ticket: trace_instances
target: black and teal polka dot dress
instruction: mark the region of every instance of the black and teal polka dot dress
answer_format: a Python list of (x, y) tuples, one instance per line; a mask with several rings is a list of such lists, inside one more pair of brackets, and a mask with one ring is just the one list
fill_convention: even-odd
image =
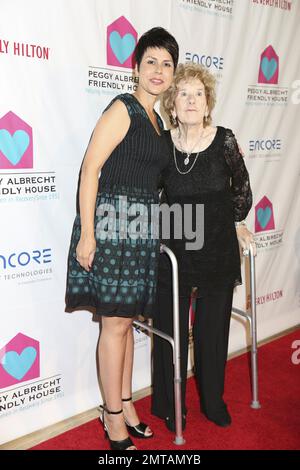
[[(122, 142), (118, 145), (102, 168), (96, 202), (95, 221), (95, 236), (97, 245), (93, 265), (90, 272), (85, 271), (76, 260), (76, 249), (80, 236), (81, 229), (79, 212), (76, 216), (73, 228), (68, 259), (66, 305), (68, 310), (89, 307), (94, 307), (97, 314), (108, 316), (133, 317), (139, 315), (147, 317), (152, 316), (156, 294), (157, 270), (159, 252), (158, 225), (158, 183), (161, 171), (168, 163), (168, 152), (164, 136), (159, 135), (152, 124), (144, 108), (132, 94), (122, 94), (113, 99), (108, 108), (117, 98), (126, 105), (131, 121), (128, 132)], [(157, 114), (157, 119), (162, 132), (164, 125)]]

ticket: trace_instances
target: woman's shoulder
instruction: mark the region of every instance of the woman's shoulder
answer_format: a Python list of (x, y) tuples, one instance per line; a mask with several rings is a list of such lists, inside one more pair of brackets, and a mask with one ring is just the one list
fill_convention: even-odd
[(128, 93), (123, 93), (125, 94), (120, 94), (115, 96), (108, 104), (103, 111), (103, 113), (109, 109), (114, 105), (115, 108), (121, 105), (123, 108), (124, 104), (130, 116), (132, 114), (133, 100), (134, 98)]
[(236, 142), (236, 137), (233, 130), (230, 128), (225, 127), (221, 126), (217, 126), (218, 128), (219, 135), (223, 137), (223, 139), (225, 146), (229, 146)]
[(235, 138), (235, 135), (232, 129), (230, 128), (219, 126), (218, 127), (222, 132), (226, 138)]
[(126, 102), (132, 102), (130, 101), (134, 100), (134, 96), (132, 94), (128, 93), (122, 93), (115, 96), (114, 97), (110, 102), (109, 104), (115, 102), (117, 100), (123, 101)]

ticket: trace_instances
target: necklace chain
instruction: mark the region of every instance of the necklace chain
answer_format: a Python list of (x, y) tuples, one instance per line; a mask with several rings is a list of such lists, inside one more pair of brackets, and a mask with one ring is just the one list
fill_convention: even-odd
[(178, 129), (178, 134), (177, 138), (179, 143), (180, 143), (180, 151), (181, 149), (182, 153), (186, 153), (187, 157), (189, 158), (195, 148), (201, 141), (204, 134), (205, 129), (203, 127), (202, 133), (201, 131), (200, 137), (195, 143), (192, 147), (190, 151), (190, 152), (184, 150), (183, 147), (181, 140), (180, 136), (179, 138), (180, 131)]
[(178, 167), (176, 156), (176, 151), (174, 143), (173, 144), (173, 153), (175, 165), (178, 172), (179, 173), (183, 175), (186, 174), (188, 174), (193, 168), (194, 167), (199, 155), (200, 151), (197, 153), (193, 163), (190, 168), (186, 171), (185, 172), (181, 171)]
[[(178, 172), (179, 173), (183, 175), (189, 173), (193, 168), (194, 167), (199, 155), (200, 151), (198, 151), (195, 158), (193, 163), (190, 168), (186, 171), (185, 172), (181, 171), (178, 167), (176, 155), (176, 151), (174, 141), (173, 143), (173, 153), (175, 165)], [(187, 165), (189, 164), (189, 160), (192, 153), (194, 149), (200, 142), (203, 136), (204, 132), (205, 129), (202, 130), (200, 138), (192, 148), (190, 152), (189, 153), (184, 151), (183, 150), (181, 141), (178, 135), (178, 140), (180, 144), (181, 152), (186, 154), (187, 156), (184, 160), (184, 164)]]

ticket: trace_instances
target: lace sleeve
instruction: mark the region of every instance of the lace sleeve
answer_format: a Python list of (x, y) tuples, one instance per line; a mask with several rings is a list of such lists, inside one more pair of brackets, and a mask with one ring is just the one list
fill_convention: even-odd
[(233, 200), (234, 212), (234, 221), (240, 221), (245, 219), (252, 206), (252, 194), (248, 172), (244, 162), (244, 159), (239, 150), (235, 136), (231, 130), (227, 129), (226, 132), (224, 147), (225, 158), (226, 162), (230, 169), (231, 173), (231, 188)]

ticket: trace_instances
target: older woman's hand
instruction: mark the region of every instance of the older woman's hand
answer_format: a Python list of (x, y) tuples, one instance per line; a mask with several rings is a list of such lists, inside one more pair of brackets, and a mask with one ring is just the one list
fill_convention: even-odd
[(257, 252), (253, 234), (249, 231), (245, 225), (240, 225), (236, 227), (237, 237), (240, 245), (243, 251), (243, 254), (247, 255), (248, 254), (250, 249), (250, 245), (252, 245), (253, 251), (254, 256), (256, 256)]

